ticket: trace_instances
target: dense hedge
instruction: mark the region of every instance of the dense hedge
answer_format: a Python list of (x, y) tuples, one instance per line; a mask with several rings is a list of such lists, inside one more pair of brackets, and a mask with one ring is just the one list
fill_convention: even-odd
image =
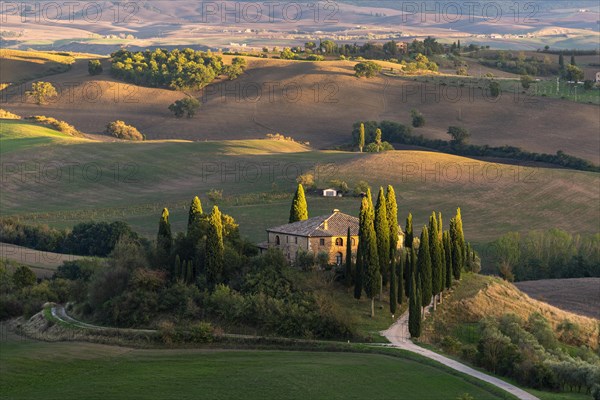
[[(487, 157), (507, 158), (515, 160), (541, 162), (577, 170), (600, 172), (600, 167), (588, 161), (565, 153), (559, 150), (556, 154), (538, 153), (526, 151), (518, 147), (512, 146), (496, 146), (465, 144), (456, 143), (439, 139), (427, 139), (421, 135), (417, 136), (412, 134), (410, 127), (391, 121), (383, 121), (379, 123), (375, 121), (365, 121), (366, 140), (367, 144), (370, 138), (374, 138), (376, 128), (382, 129), (382, 139), (394, 143), (424, 147), (437, 150), (446, 153), (464, 156)], [(358, 130), (361, 122), (356, 122), (353, 126), (353, 136), (355, 144), (358, 136)]]

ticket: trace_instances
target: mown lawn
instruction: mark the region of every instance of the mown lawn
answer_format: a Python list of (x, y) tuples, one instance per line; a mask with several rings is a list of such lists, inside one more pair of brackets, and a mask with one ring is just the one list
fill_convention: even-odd
[(0, 398), (21, 399), (43, 398), (48, 399), (83, 398), (88, 399), (219, 399), (389, 399), (393, 398), (422, 400), (454, 399), (466, 392), (479, 400), (500, 398), (483, 389), (435, 367), (404, 359), (372, 354), (264, 351), (176, 350), (137, 350), (92, 344), (23, 342), (13, 340), (0, 342)]

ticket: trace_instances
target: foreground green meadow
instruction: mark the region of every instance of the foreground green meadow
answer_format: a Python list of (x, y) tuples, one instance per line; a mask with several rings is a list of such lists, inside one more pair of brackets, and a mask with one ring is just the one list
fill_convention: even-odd
[[(474, 243), (492, 240), (509, 231), (558, 228), (577, 233), (596, 233), (600, 220), (595, 205), (600, 195), (599, 174), (555, 168), (545, 168), (495, 163), (427, 151), (393, 151), (376, 154), (334, 151), (316, 151), (295, 142), (268, 140), (250, 140), (207, 142), (164, 141), (132, 142), (104, 142), (67, 138), (27, 122), (2, 120), (0, 124), (0, 151), (3, 161), (3, 189), (0, 195), (0, 213), (4, 216), (17, 216), (27, 223), (43, 223), (58, 227), (71, 227), (79, 222), (93, 220), (124, 220), (147, 237), (154, 238), (162, 207), (168, 207), (174, 232), (184, 230), (190, 199), (199, 194), (206, 210), (212, 205), (207, 195), (211, 189), (222, 190), (222, 199), (216, 200), (221, 210), (233, 216), (240, 225), (240, 233), (256, 243), (266, 239), (265, 228), (287, 222), (291, 197), (299, 174), (313, 172), (318, 188), (330, 187), (332, 179), (344, 180), (352, 190), (360, 180), (366, 180), (373, 188), (389, 184), (395, 185), (402, 222), (409, 211), (413, 213), (415, 227), (425, 224), (432, 210), (442, 211), (447, 220), (461, 206), (466, 237)], [(330, 212), (333, 207), (354, 215), (358, 213), (359, 201), (358, 197), (325, 198), (316, 194), (308, 194), (309, 214), (313, 216)]]
[(34, 398), (55, 399), (77, 398), (94, 399), (249, 399), (364, 399), (368, 398), (387, 399), (392, 398), (422, 400), (455, 399), (466, 392), (479, 400), (502, 398), (456, 376), (434, 367), (405, 359), (372, 354), (303, 352), (265, 351), (186, 350), (140, 350), (85, 343), (51, 343), (12, 340), (0, 341), (0, 398), (13, 399), (30, 399)]

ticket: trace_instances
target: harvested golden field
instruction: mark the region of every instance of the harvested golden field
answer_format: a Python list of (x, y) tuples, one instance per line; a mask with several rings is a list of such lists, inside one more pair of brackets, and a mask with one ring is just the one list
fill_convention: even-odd
[(554, 154), (558, 150), (599, 163), (600, 123), (598, 106), (541, 97), (532, 98), (504, 92), (498, 100), (492, 101), (483, 95), (482, 90), (415, 82), (384, 75), (371, 79), (353, 77), (353, 61), (311, 62), (248, 58), (248, 71), (234, 81), (216, 81), (201, 92), (188, 93), (201, 99), (203, 103), (195, 118), (175, 119), (167, 108), (173, 102), (186, 94), (166, 89), (147, 88), (116, 81), (108, 75), (109, 63), (104, 61), (104, 74), (92, 77), (88, 76), (86, 60), (78, 60), (69, 72), (53, 76), (46, 79), (62, 89), (60, 98), (44, 107), (35, 105), (23, 95), (28, 85), (20, 89), (12, 88), (4, 93), (6, 100), (3, 108), (21, 115), (43, 114), (64, 120), (86, 133), (101, 134), (108, 122), (120, 119), (135, 126), (150, 139), (187, 139), (193, 141), (260, 138), (269, 133), (280, 133), (300, 141), (307, 141), (319, 149), (350, 142), (353, 123), (359, 120), (389, 120), (410, 124), (410, 109), (416, 108), (423, 113), (427, 121), (426, 126), (414, 131), (427, 137), (448, 139), (446, 132), (449, 125), (462, 125), (472, 132), (471, 143), (478, 144), (519, 146), (526, 150)]
[(514, 283), (518, 288), (534, 299), (548, 303), (564, 310), (598, 319), (600, 319), (600, 278), (574, 278), (572, 279), (552, 279), (520, 282)]

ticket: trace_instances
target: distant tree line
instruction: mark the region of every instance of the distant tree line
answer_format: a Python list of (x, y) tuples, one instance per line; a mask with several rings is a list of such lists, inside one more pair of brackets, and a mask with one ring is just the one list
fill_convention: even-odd
[(484, 246), (483, 250), (486, 255), (485, 271), (491, 273), (498, 273), (507, 280), (515, 281), (562, 278), (593, 277), (600, 277), (600, 233), (589, 235), (575, 235), (559, 229), (551, 229), (544, 231), (531, 231), (525, 234), (514, 232), (509, 232), (498, 239)]
[(208, 52), (197, 51), (188, 48), (183, 50), (175, 49), (170, 51), (162, 49), (148, 50), (141, 52), (132, 52), (123, 49), (111, 54), (111, 74), (117, 78), (139, 85), (154, 87), (166, 87), (177, 90), (198, 90), (209, 84), (220, 75), (227, 75), (230, 79), (234, 79), (242, 73), (245, 67), (245, 60), (241, 58), (234, 58), (232, 65), (224, 65), (221, 57)]
[(72, 230), (61, 230), (42, 225), (26, 225), (15, 219), (0, 219), (0, 241), (41, 251), (79, 255), (104, 257), (111, 253), (116, 243), (121, 236), (128, 236), (137, 240), (139, 237), (126, 222), (116, 221), (111, 223), (103, 222), (86, 222), (75, 225)]
[[(365, 139), (368, 144), (370, 136), (374, 138), (376, 130), (381, 129), (383, 139), (393, 143), (412, 145), (438, 150), (446, 153), (467, 156), (508, 158), (516, 160), (540, 162), (546, 163), (577, 170), (600, 172), (600, 167), (586, 160), (567, 154), (560, 150), (555, 154), (539, 153), (526, 151), (516, 146), (494, 146), (469, 144), (453, 140), (447, 141), (439, 139), (429, 139), (412, 134), (412, 129), (402, 124), (390, 121), (365, 121)], [(359, 134), (361, 122), (356, 122), (353, 126), (353, 139), (355, 144), (359, 146)]]

